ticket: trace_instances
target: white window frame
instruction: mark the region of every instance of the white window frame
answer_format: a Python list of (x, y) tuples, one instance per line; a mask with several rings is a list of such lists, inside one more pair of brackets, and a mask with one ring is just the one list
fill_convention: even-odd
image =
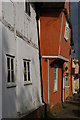
[[(55, 79), (56, 81), (56, 88), (55, 85), (54, 83), (54, 93), (55, 92), (59, 91), (58, 90), (58, 68), (56, 64), (54, 67), (54, 70), (56, 67), (56, 80), (55, 78), (54, 81), (55, 84)], [(54, 72), (54, 74), (55, 74), (55, 73)]]
[[(24, 85), (32, 84), (31, 73), (31, 60), (29, 60), (23, 59), (23, 75)], [(26, 70), (27, 75), (26, 78), (27, 78), (25, 82), (24, 78), (25, 80), (24, 75), (24, 62), (26, 62), (26, 68), (27, 72)], [(28, 72), (30, 72), (30, 80), (28, 80)], [(29, 71), (27, 70), (28, 68), (27, 64), (29, 61)]]
[(31, 4), (30, 7), (30, 16), (26, 10), (26, 2), (29, 2), (29, 0), (24, 0), (24, 11), (29, 21), (31, 17)]
[(66, 41), (68, 40), (69, 36), (69, 25), (67, 21), (66, 20), (65, 31), (64, 37)]
[[(68, 66), (68, 62), (66, 62), (67, 71), (66, 69), (65, 72), (65, 86), (66, 86), (70, 87), (69, 86), (69, 75)], [(67, 85), (66, 85), (66, 81), (68, 81), (67, 83), (68, 83)], [(67, 74), (67, 75), (66, 76), (66, 74)], [(68, 80), (66, 80), (66, 79), (67, 79)]]
[[(6, 78), (7, 88), (14, 87), (16, 87), (15, 74), (15, 57), (11, 55), (7, 54), (6, 57), (6, 72), (7, 70), (6, 74), (7, 72)], [(10, 82), (8, 82), (8, 72), (7, 61), (8, 57), (10, 60)], [(11, 59), (13, 59), (13, 65), (14, 77), (14, 82), (12, 82), (11, 71), (12, 71), (11, 68)]]

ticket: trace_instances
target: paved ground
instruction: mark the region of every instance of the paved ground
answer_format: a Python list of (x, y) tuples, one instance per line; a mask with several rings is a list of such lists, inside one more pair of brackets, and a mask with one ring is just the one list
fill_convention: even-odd
[(48, 115), (48, 119), (49, 117), (54, 118), (75, 118), (76, 120), (76, 118), (80, 119), (80, 93), (76, 95), (75, 95), (71, 98), (66, 101), (66, 103), (64, 103), (63, 107), (60, 112), (56, 113), (52, 113), (51, 115)]

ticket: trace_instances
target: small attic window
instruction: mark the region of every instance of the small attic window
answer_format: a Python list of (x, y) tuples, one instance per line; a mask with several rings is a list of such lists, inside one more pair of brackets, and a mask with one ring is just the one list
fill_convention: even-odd
[(30, 2), (26, 1), (28, 2), (25, 2), (25, 11), (30, 17)]
[(69, 36), (69, 26), (66, 20), (65, 32), (65, 33), (64, 37), (66, 41), (68, 40)]

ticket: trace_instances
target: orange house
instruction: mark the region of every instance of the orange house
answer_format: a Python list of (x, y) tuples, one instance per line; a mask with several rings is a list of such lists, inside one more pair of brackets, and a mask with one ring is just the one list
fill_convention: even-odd
[(72, 27), (69, 19), (70, 15), (70, 9), (69, 2), (54, 3), (45, 2), (44, 4), (43, 2), (40, 11), (40, 43), (41, 57), (42, 71), (43, 89), (44, 101), (52, 106), (56, 105), (57, 103), (62, 101), (63, 103), (65, 100), (65, 62), (68, 62), (68, 72), (69, 76), (68, 78), (69, 84), (68, 91), (68, 95), (71, 95), (71, 58), (69, 54), (71, 46), (71, 39), (70, 41), (71, 35), (71, 31)]

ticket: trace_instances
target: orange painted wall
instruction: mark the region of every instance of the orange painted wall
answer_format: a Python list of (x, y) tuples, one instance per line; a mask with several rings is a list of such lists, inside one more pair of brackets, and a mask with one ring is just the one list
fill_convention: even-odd
[(63, 14), (63, 22), (62, 29), (63, 27), (62, 32), (61, 41), (60, 50), (60, 54), (61, 56), (66, 57), (69, 59), (69, 55), (70, 43), (70, 28), (69, 31), (69, 36), (67, 41), (64, 39), (65, 31), (66, 19), (64, 13)]
[[(69, 58), (70, 39), (70, 28), (69, 31), (69, 39), (66, 41), (65, 42), (64, 36), (65, 30), (66, 20), (63, 10), (60, 14), (57, 10), (56, 12), (49, 12), (51, 13), (47, 12), (45, 13), (40, 16), (40, 44), (41, 52), (41, 56), (58, 56), (59, 54), (59, 44), (60, 46), (60, 55), (64, 57)], [(51, 67), (50, 65), (53, 60), (54, 59), (50, 59), (49, 62), (49, 89), (50, 87), (49, 91), (49, 95), (50, 105), (54, 105), (59, 101), (61, 101), (61, 96), (62, 80), (62, 69), (60, 66), (58, 69), (58, 91), (54, 93), (54, 67)], [(48, 60), (46, 61), (42, 58), (41, 62), (42, 64), (42, 71), (43, 87), (44, 100), (47, 104), (48, 102)], [(61, 43), (60, 42), (61, 23), (62, 21), (62, 14), (63, 16), (63, 24), (62, 28)], [(71, 94), (71, 88), (69, 88), (69, 94)], [(66, 4), (66, 8), (69, 8), (69, 6), (70, 5)], [(69, 84), (71, 84), (70, 79), (72, 78), (69, 78)], [(70, 72), (70, 68), (69, 66), (69, 70)], [(65, 97), (65, 96), (66, 95), (62, 96)], [(69, 9), (68, 12), (69, 14)], [(70, 67), (70, 64), (69, 65)], [(65, 89), (64, 90), (65, 92)]]
[[(66, 16), (65, 18), (64, 12), (58, 13), (60, 12), (55, 12), (51, 13), (47, 13), (43, 14), (40, 18), (40, 31), (41, 29), (40, 34), (40, 43), (41, 51), (41, 55), (46, 56), (58, 56), (59, 54), (59, 45), (60, 47), (60, 55), (66, 58), (69, 58), (69, 54), (70, 42), (70, 28), (69, 31), (69, 39), (66, 41), (64, 38), (65, 30), (66, 20)], [(62, 31), (62, 35), (61, 32), (61, 26), (62, 20), (62, 16), (63, 14), (63, 18)], [(61, 35), (61, 44), (60, 41), (60, 33)]]
[[(54, 92), (54, 67), (51, 67), (51, 62), (54, 61), (53, 59), (51, 60), (49, 60), (49, 102), (51, 106), (53, 106), (59, 102), (60, 100), (61, 102), (61, 94), (62, 80), (62, 68), (59, 67), (58, 70), (58, 91), (56, 92)], [(46, 62), (45, 59), (42, 59), (42, 73), (43, 87), (44, 100), (47, 104), (48, 102), (48, 59)]]
[[(56, 104), (60, 101), (61, 101), (61, 92), (62, 78), (62, 68), (58, 68), (58, 91), (56, 92), (54, 92), (54, 67), (52, 67), (50, 66), (49, 73), (49, 81), (50, 85), (49, 83), (50, 87), (49, 85), (50, 91), (49, 89), (50, 95), (50, 105), (54, 106)], [(50, 65), (52, 63), (51, 62), (54, 60), (50, 60)]]
[(62, 14), (57, 13), (53, 12), (52, 14), (50, 13), (48, 13), (40, 17), (40, 31), (41, 29), (40, 34), (40, 43), (41, 51), (41, 55), (50, 56), (50, 55), (54, 56), (58, 55), (59, 45), (60, 34), (61, 22)]
[(41, 60), (42, 66), (42, 76), (43, 86), (43, 90), (44, 100), (47, 104), (48, 102), (48, 61), (44, 61), (46, 60), (44, 59)]

